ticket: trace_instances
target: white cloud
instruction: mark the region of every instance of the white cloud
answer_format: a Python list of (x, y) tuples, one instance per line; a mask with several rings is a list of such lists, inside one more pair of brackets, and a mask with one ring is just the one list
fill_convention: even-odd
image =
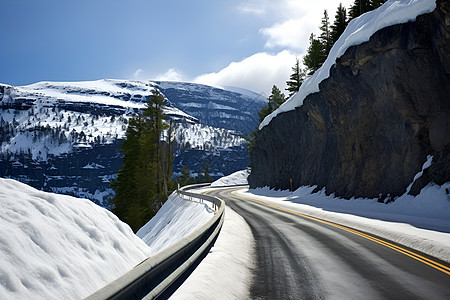
[(275, 48), (288, 49), (296, 51), (303, 51), (309, 46), (309, 37), (311, 33), (318, 34), (325, 8), (327, 9), (331, 24), (334, 20), (334, 16), (340, 1), (345, 7), (349, 7), (353, 0), (323, 0), (309, 1), (285, 0), (277, 2), (277, 6), (272, 6), (270, 10), (276, 10), (281, 11), (278, 21), (271, 26), (261, 29), (260, 33), (267, 38), (265, 47), (273, 49)]
[(217, 72), (201, 75), (194, 79), (194, 82), (220, 87), (227, 86), (234, 86), (248, 89), (258, 93), (262, 93), (266, 96), (270, 95), (271, 91), (273, 85), (277, 85), (283, 92), (286, 87), (286, 82), (292, 72), (293, 65), (294, 67), (296, 55), (289, 51), (284, 50), (274, 55), (263, 52), (255, 54), (239, 62), (233, 62), (223, 69)]
[(259, 2), (252, 2), (248, 3), (244, 3), (238, 6), (237, 8), (239, 12), (247, 14), (260, 15), (264, 15), (266, 12), (266, 6), (263, 4)]
[(144, 73), (143, 69), (139, 69), (141, 68), (138, 69), (134, 72), (133, 77), (135, 79), (142, 79), (143, 71)]
[(170, 68), (168, 71), (162, 74), (157, 75), (155, 78), (155, 80), (162, 81), (183, 81), (184, 79), (184, 77), (182, 73), (174, 68)]
[[(305, 51), (309, 44), (309, 36), (311, 32), (317, 32), (316, 27), (313, 22), (311, 22), (310, 18), (311, 17), (307, 16), (301, 19), (292, 19), (281, 23), (277, 23), (270, 27), (261, 29), (260, 32), (261, 33), (268, 38), (267, 39), (265, 46), (269, 48), (274, 48), (279, 47), (298, 50)], [(300, 27), (303, 30), (299, 30)]]
[(238, 62), (233, 62), (223, 69), (217, 72), (201, 75), (194, 79), (195, 82), (216, 86), (234, 86), (246, 88), (253, 91), (270, 95), (272, 86), (276, 85), (285, 92), (286, 83), (292, 71), (297, 56), (301, 62), (309, 43), (309, 37), (311, 33), (318, 34), (324, 9), (327, 9), (331, 24), (334, 20), (334, 16), (340, 1), (347, 8), (355, 0), (318, 0), (314, 1), (298, 0), (281, 0), (277, 1), (267, 0), (247, 0), (241, 2), (237, 9), (241, 13), (257, 15), (263, 15), (269, 22), (273, 22), (271, 26), (259, 29), (259, 33), (266, 37), (265, 48), (280, 52), (276, 54), (271, 54), (264, 52), (257, 53)]

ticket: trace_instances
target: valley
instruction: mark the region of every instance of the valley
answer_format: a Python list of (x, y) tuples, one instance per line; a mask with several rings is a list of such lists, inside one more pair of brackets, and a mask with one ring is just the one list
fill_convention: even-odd
[(174, 176), (180, 175), (183, 166), (188, 166), (192, 177), (197, 177), (205, 168), (205, 163), (209, 164), (210, 177), (214, 179), (248, 167), (249, 160), (246, 137), (258, 125), (257, 111), (265, 105), (267, 99), (249, 91), (244, 94), (203, 85), (187, 83), (116, 80), (100, 80), (88, 82), (42, 82), (22, 87), (0, 85), (1, 130), (0, 135), (0, 176), (15, 179), (42, 190), (88, 198), (105, 207), (109, 207), (108, 199), (114, 194), (110, 186), (122, 164), (121, 142), (124, 138), (129, 119), (144, 108), (152, 89), (158, 89), (163, 92), (169, 103), (164, 112), (173, 122), (175, 143), (174, 148)]

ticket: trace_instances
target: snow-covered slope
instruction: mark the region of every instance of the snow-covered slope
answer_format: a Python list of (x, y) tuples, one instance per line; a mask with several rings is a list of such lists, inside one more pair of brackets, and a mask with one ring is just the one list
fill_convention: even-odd
[(146, 258), (151, 255), (151, 249), (140, 239), (134, 235), (130, 227), (110, 212), (96, 205), (89, 200), (43, 192), (13, 180), (0, 178), (0, 295), (0, 299), (79, 299), (85, 297), (123, 274)]
[(191, 201), (181, 198), (174, 192), (168, 199), (154, 217), (135, 234), (142, 239), (147, 245), (151, 246), (152, 255), (154, 255), (178, 241), (187, 236), (198, 228), (208, 220), (213, 217), (214, 211), (207, 202), (203, 203), (195, 200)]
[(248, 179), (249, 171), (247, 170), (242, 170), (231, 174), (227, 176), (225, 176), (211, 183), (211, 187), (229, 186), (238, 185), (247, 185), (248, 183)]
[[(234, 299), (249, 299), (253, 271), (255, 267), (254, 262), (254, 239), (250, 227), (242, 217), (227, 206), (225, 209), (225, 219), (222, 228), (218, 237), (210, 251), (200, 264), (186, 280), (175, 292), (170, 299), (174, 300), (225, 299), (229, 300)], [(211, 291), (215, 291), (213, 297)]]
[(293, 110), (297, 107), (302, 106), (304, 100), (308, 95), (319, 91), (319, 83), (329, 77), (331, 68), (335, 63), (337, 58), (343, 55), (348, 48), (368, 41), (373, 34), (381, 29), (392, 25), (404, 23), (415, 20), (419, 15), (431, 12), (435, 9), (436, 5), (435, 0), (389, 0), (379, 8), (373, 11), (366, 13), (350, 22), (337, 42), (335, 43), (322, 67), (318, 70), (302, 84), (298, 92), (285, 102), (276, 110), (267, 116), (260, 124), (259, 129), (269, 124), (272, 119), (281, 113)]
[[(165, 112), (173, 121), (176, 141), (175, 148), (174, 172), (178, 174), (184, 165), (188, 165), (194, 175), (204, 168), (203, 162), (209, 163), (212, 176), (225, 175), (248, 166), (247, 142), (242, 135), (242, 129), (256, 127), (257, 121), (246, 117), (265, 103), (261, 97), (248, 91), (239, 93), (196, 84), (141, 81), (113, 80), (103, 80), (80, 82), (41, 82), (26, 86), (17, 87), (0, 84), (0, 176), (12, 178), (25, 182), (39, 189), (89, 198), (107, 207), (106, 199), (112, 195), (112, 190), (108, 187), (121, 165), (120, 145), (125, 133), (129, 119), (143, 108), (154, 89), (166, 91), (170, 97)], [(191, 109), (197, 106), (193, 110), (197, 116), (193, 116), (176, 107)], [(216, 116), (210, 120), (213, 112), (221, 112)]]
[(136, 236), (128, 225), (122, 222), (113, 214), (107, 210), (96, 205), (89, 200), (39, 191), (29, 186), (14, 180), (0, 178), (0, 299), (80, 299), (89, 295), (122, 275), (145, 259), (167, 248), (188, 235), (213, 216), (214, 210), (205, 203), (191, 201), (178, 197), (176, 193), (172, 194), (154, 218), (141, 228)]

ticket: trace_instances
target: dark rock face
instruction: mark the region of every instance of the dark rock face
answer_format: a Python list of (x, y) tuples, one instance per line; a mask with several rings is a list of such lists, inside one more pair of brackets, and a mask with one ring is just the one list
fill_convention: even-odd
[(117, 140), (112, 143), (95, 145), (89, 149), (76, 149), (72, 152), (57, 156), (53, 155), (49, 155), (48, 159), (44, 161), (33, 160), (31, 155), (23, 154), (12, 157), (8, 157), (0, 154), (0, 176), (15, 179), (41, 190), (88, 198), (100, 205), (108, 208), (111, 206), (106, 199), (113, 195), (112, 191), (109, 187), (110, 183), (115, 180), (117, 172), (122, 165), (122, 155), (120, 151), (121, 140)]
[(320, 92), (308, 96), (301, 108), (278, 115), (259, 132), (251, 158), (252, 173), (249, 178), (250, 187), (269, 186), (273, 188), (289, 189), (291, 177), (294, 186), (315, 185), (339, 196), (348, 198), (354, 196), (376, 197), (380, 194), (394, 196), (403, 194), (430, 154), (434, 156), (431, 167), (425, 170), (424, 175), (414, 183), (410, 193), (416, 194), (430, 182), (441, 184), (450, 180), (450, 23), (449, 3), (438, 1), (435, 12), (420, 16), (413, 22), (384, 28), (373, 35), (368, 42), (349, 48), (331, 69), (329, 78), (320, 83)]

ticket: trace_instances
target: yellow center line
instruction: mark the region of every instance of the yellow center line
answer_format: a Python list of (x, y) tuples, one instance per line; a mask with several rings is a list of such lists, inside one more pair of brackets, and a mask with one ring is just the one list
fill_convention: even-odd
[(229, 195), (238, 198), (256, 203), (282, 211), (299, 216), (319, 222), (333, 226), (352, 233), (370, 240), (377, 243), (385, 246), (410, 257), (414, 259), (430, 266), (450, 276), (450, 267), (441, 264), (435, 261), (403, 248), (362, 232), (351, 228), (318, 218), (314, 217), (287, 209), (276, 206), (257, 200), (241, 196), (236, 195), (229, 191)]

